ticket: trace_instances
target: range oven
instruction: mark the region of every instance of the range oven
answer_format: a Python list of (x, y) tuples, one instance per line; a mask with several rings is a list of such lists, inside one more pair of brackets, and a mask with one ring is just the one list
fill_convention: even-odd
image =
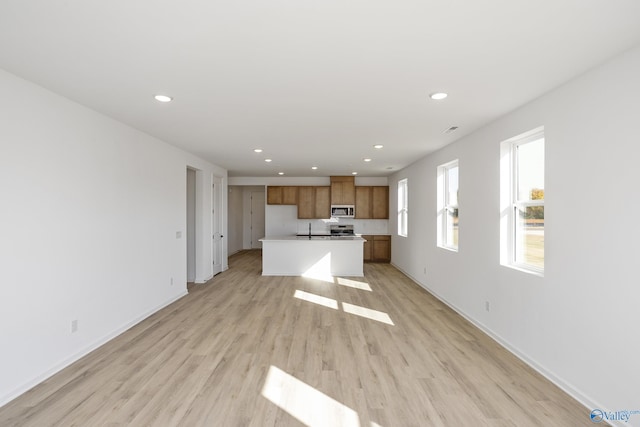
[(330, 227), (330, 234), (331, 238), (353, 238), (355, 235), (354, 230), (354, 226), (350, 224), (346, 225), (339, 225), (332, 224)]
[(331, 217), (344, 217), (353, 218), (355, 215), (355, 207), (352, 205), (331, 205)]

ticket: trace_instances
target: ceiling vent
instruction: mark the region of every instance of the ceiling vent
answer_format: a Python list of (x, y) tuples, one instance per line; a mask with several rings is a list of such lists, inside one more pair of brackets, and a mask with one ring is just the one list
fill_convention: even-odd
[(452, 126), (450, 127), (443, 132), (444, 134), (448, 134), (453, 132), (457, 130), (458, 128), (458, 126)]

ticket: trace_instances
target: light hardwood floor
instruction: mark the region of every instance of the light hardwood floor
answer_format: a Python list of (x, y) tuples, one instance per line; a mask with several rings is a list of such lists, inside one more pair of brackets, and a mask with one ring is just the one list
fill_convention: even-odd
[[(301, 426), (572, 426), (590, 425), (589, 411), (388, 264), (365, 264), (365, 277), (341, 284), (300, 277), (260, 277), (260, 252), (247, 250), (231, 257), (229, 270), (216, 277), (211, 283), (192, 287), (188, 296), (172, 304), (0, 409), (0, 426)], [(359, 289), (366, 282), (371, 290)]]

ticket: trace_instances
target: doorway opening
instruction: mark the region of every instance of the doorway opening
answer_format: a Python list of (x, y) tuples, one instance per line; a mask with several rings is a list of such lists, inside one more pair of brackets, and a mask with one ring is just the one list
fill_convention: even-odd
[(262, 249), (262, 242), (259, 240), (265, 236), (265, 192), (264, 191), (251, 191), (250, 195), (251, 205), (251, 210), (250, 214), (251, 220), (251, 229), (250, 233), (251, 237), (251, 249)]
[(258, 240), (265, 236), (265, 199), (266, 195), (264, 186), (229, 186), (228, 191), (228, 229), (229, 239), (227, 240), (229, 255), (234, 254), (244, 250), (257, 249), (261, 248), (261, 242)]

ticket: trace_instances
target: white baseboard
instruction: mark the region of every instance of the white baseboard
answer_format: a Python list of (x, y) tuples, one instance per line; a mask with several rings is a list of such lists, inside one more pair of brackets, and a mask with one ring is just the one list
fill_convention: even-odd
[(142, 314), (111, 332), (100, 338), (73, 355), (56, 364), (51, 368), (28, 381), (4, 396), (0, 397), (0, 407), (6, 404), (52, 376), (60, 371), (88, 354), (155, 313), (183, 297), (187, 295), (186, 288), (183, 293), (179, 294), (159, 305)]
[[(504, 348), (573, 398), (585, 407), (585, 425), (589, 419), (589, 412), (596, 408), (609, 411), (607, 409), (555, 374), (517, 348), (513, 346), (505, 339), (493, 331), (481, 322), (473, 318), (438, 294), (398, 266), (393, 263), (390, 263), (397, 269), (434, 297), (443, 303), (476, 327)], [(629, 426), (629, 423), (606, 421), (613, 426)]]
[(203, 279), (201, 278), (202, 279), (195, 278), (197, 279), (193, 282), (196, 284), (203, 284), (207, 282), (212, 278), (215, 276), (212, 274)]

